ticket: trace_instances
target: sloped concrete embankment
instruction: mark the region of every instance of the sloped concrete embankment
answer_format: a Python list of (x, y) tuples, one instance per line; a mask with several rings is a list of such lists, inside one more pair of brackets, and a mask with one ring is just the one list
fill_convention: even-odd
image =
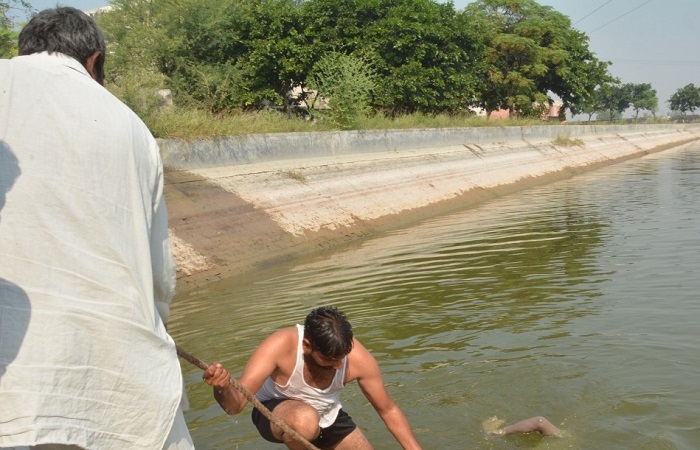
[(217, 280), (243, 274), (282, 261), (470, 205), (534, 185), (564, 178), (605, 165), (678, 146), (700, 139), (700, 127), (693, 125), (650, 125), (594, 126), (562, 125), (534, 127), (456, 128), (436, 130), (400, 130), (303, 133), (260, 135), (188, 142), (160, 141), (166, 172), (165, 192), (169, 210), (171, 233), (178, 262), (179, 290), (184, 291)]

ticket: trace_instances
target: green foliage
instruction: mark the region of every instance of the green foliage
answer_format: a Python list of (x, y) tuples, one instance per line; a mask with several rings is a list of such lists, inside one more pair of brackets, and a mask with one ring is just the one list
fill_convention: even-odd
[(117, 66), (127, 71), (134, 65), (141, 67), (152, 67), (165, 75), (177, 101), (186, 104), (195, 102), (215, 113), (255, 108), (265, 99), (280, 102), (284, 100), (286, 92), (303, 78), (299, 55), (303, 55), (304, 49), (298, 37), (298, 8), (294, 0), (172, 0), (156, 2), (145, 0), (115, 0), (116, 9), (105, 17), (101, 24), (107, 31), (108, 41), (112, 43)]
[[(142, 74), (160, 74), (160, 88), (171, 88), (175, 105), (205, 110), (217, 116), (259, 109), (264, 104), (278, 104), (288, 111), (306, 99), (308, 85), (316, 84), (327, 54), (350, 55), (363, 63), (354, 66), (345, 60), (335, 61), (337, 73), (344, 73), (344, 80), (354, 80), (353, 88), (338, 89), (331, 98), (335, 123), (350, 127), (351, 117), (360, 117), (368, 112), (393, 118), (412, 113), (465, 115), (473, 105), (490, 110), (505, 108), (522, 117), (537, 117), (549, 107), (551, 92), (559, 96), (572, 111), (590, 100), (596, 87), (612, 80), (607, 71), (608, 63), (599, 62), (588, 48), (587, 36), (571, 28), (570, 19), (532, 0), (480, 0), (457, 12), (453, 4), (427, 0), (128, 0), (113, 0), (114, 10), (98, 18), (108, 40), (108, 78), (112, 87), (131, 93), (129, 85)], [(359, 92), (361, 68), (372, 67), (372, 88), (365, 87), (366, 95)], [(363, 102), (343, 100), (343, 96), (361, 98)]]
[[(611, 122), (617, 118), (621, 117), (623, 112), (631, 105), (633, 99), (632, 94), (632, 84), (618, 84), (614, 85), (610, 84), (606, 84), (601, 87), (598, 93), (601, 109), (607, 111), (607, 117)], [(602, 115), (598, 114), (598, 119), (601, 120)]]
[(113, 0), (114, 11), (98, 16), (98, 25), (103, 29), (107, 43), (106, 76), (107, 80), (119, 85), (121, 79), (136, 79), (132, 73), (138, 74), (145, 72), (163, 73), (162, 66), (162, 56), (172, 43), (166, 36), (164, 28), (163, 12), (171, 2), (142, 0)]
[(16, 43), (17, 39), (17, 33), (11, 29), (5, 28), (0, 28), (0, 58), (10, 58), (17, 55), (17, 47)]
[(17, 25), (14, 19), (14, 14), (23, 13), (27, 15), (33, 14), (33, 9), (29, 3), (24, 0), (11, 0), (7, 1), (0, 1), (0, 58), (9, 58), (17, 55), (17, 40), (18, 34)]
[(420, 112), (431, 114), (454, 113), (465, 110), (474, 103), (479, 79), (470, 64), (478, 58), (477, 53), (481, 50), (475, 45), (480, 40), (468, 25), (468, 17), (458, 15), (451, 4), (442, 4), (429, 0), (407, 0), (403, 1), (387, 1), (384, 9), (378, 8), (377, 14), (386, 13), (370, 28), (363, 50), (371, 56), (382, 80), (379, 84), (374, 103), (375, 109), (384, 111), (392, 115)]
[(202, 107), (214, 113), (231, 112), (239, 110), (248, 101), (247, 88), (242, 71), (239, 66), (230, 63), (212, 64), (196, 63), (189, 61), (181, 61), (176, 72), (172, 74), (170, 86), (179, 94), (181, 104), (196, 107)]
[(309, 86), (327, 99), (330, 106), (330, 117), (334, 123), (342, 128), (352, 128), (356, 123), (357, 119), (367, 115), (370, 110), (369, 104), (371, 94), (375, 87), (374, 72), (365, 60), (357, 57), (336, 52), (331, 52), (319, 60), (311, 71)]
[(480, 95), (479, 104), (487, 110), (508, 109), (511, 114), (537, 114), (536, 110), (529, 110), (524, 105), (533, 103), (544, 104), (542, 98), (551, 92), (557, 95), (564, 103), (562, 111), (589, 98), (596, 87), (611, 79), (607, 71), (608, 64), (600, 62), (588, 48), (588, 40), (586, 36), (571, 27), (570, 19), (549, 7), (541, 5), (533, 0), (480, 0), (468, 5), (467, 9), (476, 19), (488, 44), (485, 60), (487, 67), (484, 77), (485, 88)]
[(426, 113), (457, 112), (465, 109), (473, 103), (478, 82), (473, 70), (478, 37), (471, 27), (466, 26), (467, 20), (455, 11), (451, 4), (443, 4), (430, 0), (353, 0), (341, 2), (334, 0), (311, 0), (301, 3), (303, 32), (308, 48), (307, 53), (315, 62), (329, 52), (334, 51), (361, 56), (370, 62), (377, 75), (377, 87), (372, 98), (372, 108), (392, 116), (420, 111)]
[(631, 97), (631, 101), (632, 107), (635, 112), (635, 122), (638, 118), (639, 112), (645, 110), (649, 111), (654, 117), (658, 107), (658, 98), (655, 91), (650, 83), (644, 83), (636, 84), (630, 83)]
[(596, 120), (601, 121), (606, 121), (613, 122), (618, 121), (622, 119), (622, 115), (620, 112), (613, 110), (602, 110), (596, 114)]
[(679, 111), (683, 116), (688, 112), (693, 112), (696, 108), (700, 107), (700, 88), (696, 87), (692, 82), (682, 88), (678, 89), (670, 98), (668, 102), (669, 106), (672, 111)]
[(589, 123), (594, 115), (605, 107), (602, 106), (602, 101), (601, 86), (586, 95), (573, 104), (570, 105), (570, 110), (573, 116), (580, 114), (587, 114)]
[(147, 68), (136, 68), (121, 75), (116, 79), (112, 78), (106, 82), (106, 87), (116, 96), (126, 104), (138, 115), (145, 121), (146, 121), (162, 107), (164, 101), (162, 97), (158, 95), (158, 91), (164, 86), (164, 75)]
[(221, 57), (229, 61), (234, 61), (244, 76), (246, 93), (242, 108), (257, 108), (262, 100), (284, 103), (288, 100), (287, 93), (304, 80), (309, 68), (303, 65), (305, 60), (304, 49), (299, 32), (300, 11), (294, 0), (240, 0), (224, 11), (226, 20), (223, 25), (229, 34), (228, 38), (232, 43), (222, 42)]

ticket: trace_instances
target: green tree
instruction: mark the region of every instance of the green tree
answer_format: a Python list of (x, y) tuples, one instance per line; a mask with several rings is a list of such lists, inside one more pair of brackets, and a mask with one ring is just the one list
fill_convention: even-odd
[(280, 104), (291, 99), (286, 94), (294, 87), (302, 83), (311, 66), (311, 61), (299, 31), (299, 6), (296, 0), (170, 0), (166, 1), (134, 0), (114, 0), (115, 11), (106, 14), (101, 23), (107, 31), (117, 65), (127, 72), (137, 66), (164, 76), (178, 104), (199, 105), (216, 113), (258, 107), (264, 99)]
[(15, 43), (16, 41), (16, 32), (9, 28), (0, 27), (0, 58), (9, 58), (16, 55), (17, 51)]
[(632, 84), (604, 84), (599, 91), (601, 109), (607, 112), (606, 115), (610, 120), (611, 122), (616, 119), (622, 117), (622, 113), (629, 108), (632, 102)]
[[(111, 60), (110, 84), (147, 106), (154, 102), (142, 100), (156, 84), (171, 88), (176, 105), (191, 105), (219, 113), (259, 107), (265, 100), (290, 107), (306, 99), (312, 68), (331, 52), (358, 57), (373, 67), (376, 85), (368, 99), (373, 110), (392, 116), (405, 113), (463, 113), (476, 104), (489, 110), (507, 108), (520, 114), (537, 115), (552, 102), (552, 94), (560, 97), (567, 109), (589, 99), (595, 88), (608, 80), (607, 63), (599, 62), (589, 50), (586, 36), (571, 28), (568, 18), (531, 0), (480, 0), (458, 13), (452, 3), (439, 3), (434, 0), (180, 0), (113, 0), (114, 10), (97, 19), (106, 32)], [(144, 80), (143, 95), (127, 84)], [(295, 98), (288, 93), (299, 92)]]
[(593, 113), (599, 110), (600, 97), (598, 92), (601, 86), (619, 81), (609, 73), (610, 62), (598, 60), (588, 47), (588, 36), (573, 29), (566, 43), (566, 47), (569, 57), (559, 66), (553, 69), (555, 74), (551, 81), (555, 85), (559, 85), (550, 89), (559, 96), (564, 106), (559, 112), (564, 112), (568, 109), (574, 114), (576, 110), (589, 114), (589, 122)]
[(635, 113), (634, 118), (637, 121), (640, 110), (648, 110), (654, 117), (658, 108), (658, 99), (656, 91), (650, 83), (641, 83), (639, 84), (630, 84), (631, 100), (631, 105)]
[(563, 101), (562, 115), (568, 108), (589, 98), (595, 88), (611, 79), (607, 71), (608, 63), (600, 62), (588, 48), (588, 39), (584, 34), (572, 28), (569, 18), (549, 7), (541, 5), (533, 0), (479, 0), (468, 5), (467, 10), (481, 24), (480, 30), (489, 43), (486, 59), (487, 68), (484, 79), (485, 88), (478, 103), (488, 111), (501, 108), (508, 109), (511, 113), (540, 114), (539, 108), (532, 108), (533, 104), (551, 103), (550, 93), (557, 95)]
[(16, 28), (17, 24), (15, 18), (18, 14), (29, 15), (34, 12), (32, 6), (24, 0), (10, 0), (8, 1), (0, 1), (0, 58), (9, 58), (17, 55), (17, 41), (18, 33)]
[(269, 99), (283, 103), (287, 109), (296, 101), (287, 95), (294, 87), (298, 86), (304, 81), (309, 69), (308, 59), (303, 56), (306, 49), (300, 31), (300, 9), (294, 0), (249, 0), (235, 2), (235, 12), (229, 13), (226, 29), (235, 36), (229, 36), (238, 42), (235, 49), (228, 55), (242, 71), (246, 83), (245, 88), (249, 93), (245, 101), (244, 107), (257, 107), (262, 100)]
[(618, 121), (622, 119), (622, 115), (620, 112), (612, 110), (600, 110), (596, 115), (596, 120), (602, 122), (607, 121), (612, 123), (613, 122)]
[(377, 58), (374, 62), (383, 78), (375, 97), (375, 107), (392, 115), (417, 112), (432, 114), (441, 113), (456, 113), (467, 110), (473, 103), (478, 91), (478, 78), (471, 66), (479, 49), (473, 45), (480, 40), (469, 26), (469, 17), (458, 15), (450, 3), (442, 4), (429, 0), (406, 0), (402, 1), (387, 1), (388, 5), (384, 18), (376, 23), (372, 31), (371, 40), (366, 44), (370, 51), (374, 51)]
[(165, 27), (164, 33), (170, 44), (161, 55), (161, 70), (170, 80), (170, 85), (180, 103), (199, 105), (214, 113), (240, 110), (255, 104), (264, 96), (274, 98), (277, 94), (272, 87), (265, 86), (261, 94), (259, 88), (260, 84), (254, 74), (257, 69), (254, 61), (245, 61), (251, 30), (249, 24), (255, 21), (251, 7), (255, 6), (248, 2), (233, 3), (229, 1), (195, 0), (180, 0), (171, 3), (163, 15), (169, 25)]
[(695, 87), (694, 83), (690, 83), (682, 88), (678, 89), (670, 98), (668, 102), (669, 106), (672, 111), (679, 111), (683, 117), (687, 112), (693, 112), (696, 108), (700, 107), (700, 88)]
[(377, 87), (372, 98), (373, 108), (391, 115), (416, 112), (433, 113), (462, 111), (472, 104), (477, 91), (478, 79), (471, 68), (474, 64), (475, 43), (480, 40), (470, 26), (465, 26), (469, 18), (458, 14), (452, 4), (439, 3), (432, 0), (352, 0), (341, 2), (334, 0), (310, 0), (301, 4), (305, 37), (309, 50), (308, 54), (316, 61), (331, 50), (358, 55), (371, 62), (378, 78)]
[(605, 108), (602, 105), (602, 96), (600, 87), (595, 90), (584, 98), (579, 99), (578, 101), (570, 106), (570, 110), (573, 116), (584, 114), (588, 116), (588, 121), (592, 121), (592, 116)]
[(98, 15), (96, 20), (104, 32), (107, 43), (107, 63), (109, 67), (106, 73), (105, 86), (142, 117), (147, 119), (149, 115), (156, 110), (162, 99), (157, 94), (158, 89), (168, 87), (168, 79), (163, 72), (163, 57), (172, 44), (165, 33), (167, 22), (163, 13), (173, 3), (145, 0), (115, 0), (110, 4), (114, 7), (112, 11)]

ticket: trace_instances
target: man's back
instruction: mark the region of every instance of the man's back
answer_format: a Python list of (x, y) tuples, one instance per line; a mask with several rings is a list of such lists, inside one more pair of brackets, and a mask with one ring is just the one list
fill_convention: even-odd
[[(0, 61), (0, 146), (17, 160), (13, 176), (0, 168), (0, 178), (15, 177), (8, 192), (0, 214), (0, 400), (0, 447), (45, 442), (72, 442), (88, 448), (161, 448), (181, 397), (181, 375), (171, 339), (167, 335), (163, 323), (168, 314), (167, 305), (174, 291), (174, 270), (167, 239), (167, 216), (162, 199), (162, 171), (154, 139), (136, 116), (91, 78), (79, 61), (62, 55), (42, 53)], [(155, 302), (162, 306), (160, 315)]]

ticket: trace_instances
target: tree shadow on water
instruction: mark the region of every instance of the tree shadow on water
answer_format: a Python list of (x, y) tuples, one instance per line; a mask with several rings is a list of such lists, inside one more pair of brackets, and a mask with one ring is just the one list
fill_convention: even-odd
[[(4, 375), (7, 367), (17, 356), (28, 327), (31, 313), (31, 306), (26, 292), (19, 286), (11, 281), (3, 278), (9, 274), (0, 272), (0, 379)], [(2, 215), (8, 193), (21, 173), (18, 160), (5, 141), (0, 140), (0, 243), (2, 243)], [(7, 258), (6, 250), (0, 247), (0, 258)], [(0, 270), (10, 268), (0, 264)]]

